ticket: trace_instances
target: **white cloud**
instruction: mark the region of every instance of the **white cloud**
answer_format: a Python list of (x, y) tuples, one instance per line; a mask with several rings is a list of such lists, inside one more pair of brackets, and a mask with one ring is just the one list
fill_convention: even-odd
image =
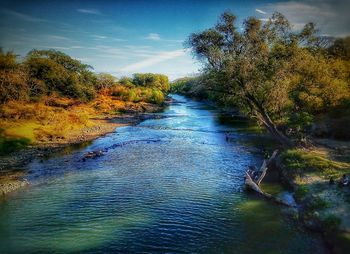
[(96, 39), (104, 39), (109, 38), (107, 36), (97, 35), (92, 35), (92, 37), (94, 37)]
[(6, 13), (4, 14), (10, 15), (19, 19), (21, 19), (25, 21), (32, 22), (47, 22), (47, 20), (35, 17), (21, 13), (7, 9), (1, 9), (1, 12)]
[(302, 29), (305, 24), (309, 22), (314, 22), (320, 31), (334, 36), (338, 36), (350, 34), (350, 28), (348, 24), (350, 23), (350, 16), (348, 13), (350, 6), (350, 2), (347, 0), (303, 0), (299, 1), (283, 1), (264, 5), (263, 9), (270, 13), (279, 12), (286, 16), (293, 26), (296, 31)]
[(55, 35), (48, 35), (47, 38), (54, 40), (71, 40), (67, 37)]
[(266, 22), (270, 19), (266, 18), (260, 18), (259, 20), (263, 22)]
[(145, 68), (167, 60), (173, 59), (185, 55), (185, 51), (181, 49), (179, 50), (164, 52), (160, 53), (154, 56), (150, 57), (146, 59), (129, 65), (122, 68), (121, 71), (124, 72), (130, 72), (142, 70), (142, 68)]
[(268, 14), (264, 11), (259, 9), (255, 9), (255, 11), (261, 14)]
[(86, 14), (101, 15), (101, 12), (99, 10), (95, 9), (77, 9), (78, 12)]
[(161, 39), (159, 34), (155, 33), (149, 33), (147, 37), (146, 38), (146, 39), (151, 40), (156, 40), (154, 41), (159, 40)]

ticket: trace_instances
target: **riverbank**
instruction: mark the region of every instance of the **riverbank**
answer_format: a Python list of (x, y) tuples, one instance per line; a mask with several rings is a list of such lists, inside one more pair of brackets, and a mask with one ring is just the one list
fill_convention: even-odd
[[(322, 233), (325, 241), (333, 253), (347, 253), (350, 247), (350, 190), (349, 186), (343, 187), (337, 184), (342, 175), (350, 173), (349, 153), (350, 149), (349, 143), (343, 141), (339, 142), (334, 140), (328, 144), (341, 144), (342, 148), (341, 150), (334, 146), (325, 147), (320, 139), (317, 146), (306, 149), (296, 149), (284, 151), (277, 162), (282, 181), (290, 187), (294, 193), (294, 196), (299, 208), (299, 220), (308, 229)], [(330, 184), (331, 177), (335, 180), (335, 184)]]
[[(49, 124), (44, 125), (45, 130), (50, 129), (50, 133), (43, 131), (40, 127), (40, 121), (34, 122), (31, 120), (22, 121), (10, 120), (3, 122), (1, 127), (5, 127), (6, 134), (19, 139), (31, 137), (34, 141), (27, 146), (21, 149), (17, 149), (5, 155), (0, 155), (0, 195), (4, 195), (24, 187), (29, 184), (23, 172), (23, 168), (34, 159), (40, 159), (69, 148), (79, 146), (112, 132), (118, 127), (129, 125), (133, 125), (151, 117), (150, 113), (157, 112), (163, 109), (166, 104), (161, 105), (141, 102), (137, 103), (126, 102), (113, 100), (109, 97), (99, 98), (100, 103), (113, 109), (108, 111), (101, 109), (97, 109), (92, 107), (96, 102), (95, 100), (92, 105), (74, 106), (55, 115), (55, 121)], [(64, 136), (60, 131), (60, 127), (55, 125), (63, 115), (69, 114), (75, 112), (74, 117), (80, 117), (88, 112), (92, 115), (84, 120), (84, 124), (77, 124), (69, 121), (61, 123), (65, 125)], [(48, 111), (52, 111), (52, 107), (45, 107)]]
[[(294, 197), (298, 209), (292, 213), (297, 222), (309, 230), (315, 231), (322, 234), (324, 241), (332, 253), (345, 253), (350, 247), (350, 188), (346, 187), (339, 187), (337, 184), (330, 186), (329, 181), (332, 176), (335, 180), (339, 180), (343, 174), (350, 174), (350, 142), (342, 141), (338, 141), (334, 139), (312, 139), (313, 146), (306, 149), (302, 148), (282, 151), (282, 153), (277, 160), (275, 167), (267, 169), (267, 174), (262, 183), (261, 188), (268, 193), (285, 200), (287, 194)], [(229, 124), (237, 127), (238, 130), (259, 133), (265, 133), (265, 130), (253, 124), (241, 127), (242, 121), (247, 120), (241, 117), (239, 113), (219, 108), (225, 114), (221, 119), (224, 124)], [(261, 150), (262, 156), (266, 150), (271, 154), (276, 148), (280, 148), (276, 142), (264, 143), (256, 143), (252, 140), (252, 144)], [(212, 102), (211, 106), (216, 106)]]

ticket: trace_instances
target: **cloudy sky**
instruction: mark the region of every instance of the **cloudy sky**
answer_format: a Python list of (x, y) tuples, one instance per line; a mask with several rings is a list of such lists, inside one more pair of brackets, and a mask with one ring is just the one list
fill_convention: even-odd
[(60, 0), (34, 0), (30, 1), (2, 0), (0, 4), (0, 47), (6, 50), (13, 50), (22, 56), (32, 49), (54, 49), (62, 51), (94, 67), (96, 72), (110, 72), (118, 77), (138, 72), (153, 72), (166, 74), (172, 79), (196, 73), (201, 66), (192, 58), (191, 53), (184, 50), (183, 43), (190, 33), (199, 31), (212, 26), (223, 11), (230, 10), (238, 16), (240, 22), (248, 16), (255, 16), (265, 21), (275, 10), (285, 14), (292, 23), (295, 29), (300, 29), (306, 22), (313, 21), (317, 23), (321, 34), (333, 36), (345, 36), (350, 34), (349, 0), (314, 0), (292, 1), (273, 1), (257, 0), (253, 1), (219, 0), (208, 1), (204, 0), (168, 0), (122, 0), (106, 1), (72, 0), (68, 1)]

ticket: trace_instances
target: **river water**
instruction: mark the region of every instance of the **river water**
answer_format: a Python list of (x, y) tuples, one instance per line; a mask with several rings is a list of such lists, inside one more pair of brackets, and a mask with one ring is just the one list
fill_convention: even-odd
[[(282, 215), (281, 207), (255, 198), (244, 192), (243, 179), (244, 172), (247, 166), (260, 164), (262, 159), (253, 147), (248, 145), (249, 134), (237, 130), (235, 126), (221, 125), (218, 121), (218, 112), (199, 103), (174, 95), (179, 102), (172, 104), (155, 119), (147, 120), (137, 125), (119, 128), (113, 133), (96, 140), (84, 148), (54, 156), (46, 160), (32, 162), (27, 169), (32, 186), (24, 190), (11, 194), (8, 198), (0, 200), (0, 253), (75, 253), (79, 252), (90, 253), (100, 252), (145, 253), (165, 252), (194, 253), (325, 253), (322, 242), (318, 236), (304, 231)], [(87, 151), (105, 150), (105, 155), (94, 159), (81, 160)], [(230, 141), (226, 142), (225, 135), (227, 131), (231, 132)]]

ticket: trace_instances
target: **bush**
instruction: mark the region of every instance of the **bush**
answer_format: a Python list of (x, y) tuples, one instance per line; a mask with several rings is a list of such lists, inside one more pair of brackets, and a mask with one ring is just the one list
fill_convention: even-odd
[(307, 208), (311, 210), (318, 210), (326, 208), (330, 205), (324, 200), (318, 196), (313, 196), (311, 200), (310, 198), (310, 202), (307, 203)]
[(0, 104), (3, 104), (11, 100), (18, 100), (27, 101), (29, 97), (30, 91), (30, 90), (27, 83), (27, 74), (20, 70), (8, 71), (0, 70)]
[(324, 229), (328, 232), (331, 232), (337, 230), (339, 228), (341, 221), (341, 219), (334, 215), (330, 215), (324, 219), (323, 222)]
[(298, 186), (298, 187), (295, 193), (295, 195), (296, 199), (300, 200), (304, 198), (308, 193), (309, 191), (306, 185), (302, 185)]
[(145, 97), (146, 102), (152, 103), (155, 104), (162, 104), (164, 101), (164, 97), (163, 93), (159, 90), (153, 89), (150, 94), (146, 99)]
[(10, 153), (23, 148), (30, 144), (31, 142), (29, 139), (25, 138), (8, 137), (4, 135), (4, 130), (2, 129), (0, 129), (0, 155), (6, 155)]

